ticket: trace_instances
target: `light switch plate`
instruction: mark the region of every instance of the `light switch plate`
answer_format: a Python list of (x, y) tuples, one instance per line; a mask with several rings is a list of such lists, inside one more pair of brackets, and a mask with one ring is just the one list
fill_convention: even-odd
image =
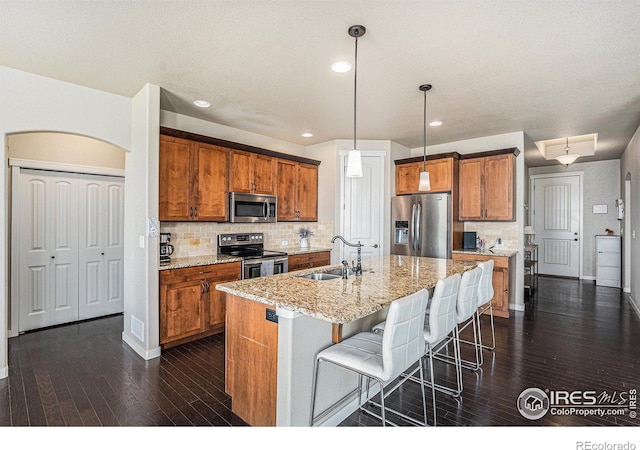
[(139, 247), (141, 248), (145, 248), (145, 236), (141, 235), (140, 237), (139, 235)]

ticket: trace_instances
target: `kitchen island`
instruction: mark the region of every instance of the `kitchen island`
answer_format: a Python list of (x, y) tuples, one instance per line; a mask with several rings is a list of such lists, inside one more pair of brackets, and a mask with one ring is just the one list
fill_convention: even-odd
[[(362, 277), (350, 275), (348, 279), (313, 280), (299, 276), (311, 273), (327, 272), (342, 266), (329, 266), (277, 275), (219, 284), (216, 289), (227, 293), (225, 389), (232, 398), (232, 410), (252, 426), (306, 426), (309, 422), (312, 374), (316, 353), (342, 339), (368, 328), (384, 319), (390, 302), (424, 288), (432, 289), (439, 279), (474, 268), (477, 263), (472, 262), (393, 255), (371, 260), (365, 264)], [(354, 392), (359, 379), (353, 374), (327, 364), (320, 369), (318, 389), (317, 411), (329, 409), (330, 413), (323, 417), (324, 425), (337, 425), (357, 408), (359, 401)]]

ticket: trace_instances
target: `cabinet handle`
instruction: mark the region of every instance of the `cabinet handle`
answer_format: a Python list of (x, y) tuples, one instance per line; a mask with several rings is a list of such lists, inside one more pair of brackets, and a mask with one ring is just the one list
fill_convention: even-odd
[(197, 218), (198, 214), (198, 212), (197, 207), (194, 207), (194, 217)]
[(190, 212), (189, 217), (193, 217), (193, 207), (190, 207)]
[(204, 294), (205, 292), (205, 285), (203, 282), (201, 285), (201, 294)]

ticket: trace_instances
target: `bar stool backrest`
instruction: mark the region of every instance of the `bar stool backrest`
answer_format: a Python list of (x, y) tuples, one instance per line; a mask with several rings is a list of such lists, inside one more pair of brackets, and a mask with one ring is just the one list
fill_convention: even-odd
[(474, 268), (474, 269), (467, 271), (462, 274), (457, 302), (457, 320), (459, 324), (471, 318), (475, 312), (478, 306), (478, 289), (482, 273), (482, 269), (479, 267)]
[(482, 306), (492, 300), (494, 293), (492, 281), (494, 266), (494, 260), (489, 260), (487, 261), (481, 262), (477, 265), (482, 269), (482, 273), (478, 290), (478, 306)]
[(437, 282), (429, 308), (429, 344), (434, 344), (438, 342), (448, 335), (457, 326), (457, 319), (456, 308), (457, 300), (461, 278), (460, 274), (456, 274), (443, 279)]
[(429, 293), (425, 288), (415, 293), (392, 302), (387, 317), (383, 335), (382, 347), (383, 377), (386, 380), (394, 379), (424, 355), (425, 349), (424, 331), (425, 312), (429, 297)]

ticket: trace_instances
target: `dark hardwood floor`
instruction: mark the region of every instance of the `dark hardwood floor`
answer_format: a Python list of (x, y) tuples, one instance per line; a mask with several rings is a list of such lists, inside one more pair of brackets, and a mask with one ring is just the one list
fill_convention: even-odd
[[(119, 315), (25, 334), (9, 340), (9, 377), (0, 381), (0, 426), (153, 426), (193, 425), (208, 426), (242, 426), (247, 425), (230, 411), (230, 399), (224, 392), (224, 334), (165, 350), (160, 358), (144, 361), (121, 340), (123, 317)], [(496, 319), (496, 351), (485, 353), (485, 362), (480, 373), (464, 371), (464, 392), (459, 400), (437, 393), (438, 425), (491, 426), (501, 425), (540, 426), (639, 425), (639, 420), (627, 416), (583, 417), (575, 415), (553, 416), (549, 414), (536, 421), (525, 420), (516, 409), (516, 400), (523, 389), (531, 387), (553, 390), (589, 390), (619, 392), (640, 387), (640, 321), (620, 290), (595, 286), (593, 282), (540, 277), (537, 291), (524, 312), (513, 312), (510, 320)], [(419, 411), (418, 386), (407, 382), (389, 402), (400, 408)], [(343, 426), (379, 426), (379, 421), (357, 411), (343, 422)], [(440, 379), (454, 376), (453, 367), (436, 362), (436, 376)], [(485, 343), (489, 336), (488, 319), (483, 317)], [(468, 349), (462, 349), (469, 359)]]

